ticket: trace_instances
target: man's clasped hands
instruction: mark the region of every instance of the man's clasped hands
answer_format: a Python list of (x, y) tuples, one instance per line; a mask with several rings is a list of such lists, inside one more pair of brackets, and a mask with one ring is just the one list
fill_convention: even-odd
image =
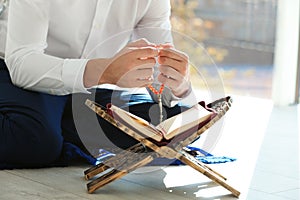
[(145, 87), (153, 83), (154, 79), (153, 75), (154, 71), (154, 67), (157, 62), (159, 71), (158, 80), (159, 82), (170, 88), (173, 94), (178, 97), (181, 97), (190, 89), (189, 66), (188, 68), (189, 59), (187, 55), (179, 50), (175, 49), (173, 45), (168, 43), (164, 44), (155, 44), (151, 43), (145, 39), (140, 39), (130, 43), (124, 47), (124, 48), (111, 58), (105, 59), (102, 58), (89, 60), (86, 66), (84, 76), (84, 84), (86, 88), (105, 83), (114, 84), (120, 87), (130, 88), (137, 87)]

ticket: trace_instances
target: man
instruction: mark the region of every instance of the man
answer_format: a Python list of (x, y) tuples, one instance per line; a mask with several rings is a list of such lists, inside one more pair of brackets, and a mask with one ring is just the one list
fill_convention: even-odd
[[(5, 55), (5, 61), (0, 59), (0, 168), (15, 167), (40, 167), (53, 165), (63, 158), (64, 145), (67, 141), (84, 149), (81, 142), (85, 140), (91, 140), (101, 147), (106, 146), (108, 142), (121, 148), (125, 148), (135, 143), (133, 139), (123, 134), (100, 119), (96, 119), (105, 133), (99, 138), (95, 139), (98, 130), (84, 112), (83, 100), (87, 98), (95, 99), (98, 103), (104, 106), (110, 102), (114, 102), (121, 107), (127, 107), (130, 111), (143, 117), (150, 121), (149, 111), (158, 99), (157, 94), (161, 85), (165, 86), (161, 95), (167, 117), (177, 114), (182, 109), (175, 103), (190, 93), (190, 85), (187, 55), (175, 49), (172, 45), (172, 38), (170, 28), (170, 2), (166, 0), (107, 0), (99, 1), (69, 0), (65, 1), (53, 0), (10, 0), (9, 5), (7, 31), (4, 31), (5, 23), (1, 25), (1, 39), (6, 35), (5, 43), (1, 40), (0, 47), (1, 53)], [(148, 93), (137, 92), (137, 88), (147, 88)], [(1, 17), (2, 23), (6, 21), (7, 9)], [(146, 86), (153, 85), (152, 90)]]

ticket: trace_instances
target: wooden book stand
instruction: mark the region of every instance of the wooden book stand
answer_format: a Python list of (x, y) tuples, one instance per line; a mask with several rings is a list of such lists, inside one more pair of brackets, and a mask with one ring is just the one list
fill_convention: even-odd
[[(112, 118), (109, 114), (95, 103), (89, 100), (86, 101), (86, 105), (103, 118), (121, 130), (140, 142), (126, 150), (119, 150), (116, 155), (108, 159), (103, 162), (84, 171), (85, 178), (88, 180), (98, 175), (98, 177), (94, 179), (87, 184), (87, 189), (89, 193), (91, 193), (103, 186), (113, 181), (122, 177), (140, 167), (144, 166), (154, 160), (155, 158), (162, 157), (173, 159), (175, 158), (203, 174), (232, 193), (235, 197), (239, 197), (240, 192), (231, 186), (226, 182), (226, 178), (198, 160), (186, 150), (186, 146), (190, 144), (208, 129), (226, 113), (230, 107), (232, 100), (229, 96), (218, 100), (207, 105), (209, 108), (214, 109), (218, 114), (194, 133), (188, 137), (170, 143), (166, 145), (162, 145), (158, 144), (152, 140), (148, 139)], [(154, 151), (149, 152), (145, 152), (145, 146)]]

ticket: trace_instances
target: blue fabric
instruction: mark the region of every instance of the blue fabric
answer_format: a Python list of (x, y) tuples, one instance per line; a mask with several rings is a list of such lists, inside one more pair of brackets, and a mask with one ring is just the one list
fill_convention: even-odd
[[(115, 154), (103, 149), (99, 149), (99, 156), (96, 158), (84, 153), (81, 149), (76, 146), (66, 142), (64, 150), (64, 155), (65, 161), (72, 160), (80, 158), (84, 158), (89, 164), (95, 165), (115, 155)], [(229, 157), (223, 156), (214, 156), (211, 154), (199, 148), (190, 146), (187, 146), (187, 149), (196, 152), (203, 154), (203, 156), (195, 156), (196, 159), (203, 163), (208, 164), (217, 164), (221, 163), (232, 162), (236, 160), (237, 159)], [(174, 159), (160, 158), (156, 159), (147, 165), (155, 166), (172, 165), (185, 165), (180, 160)]]
[(204, 163), (209, 164), (214, 164), (223, 163), (236, 161), (236, 158), (234, 158), (223, 156), (206, 156), (202, 157), (200, 156), (196, 156), (196, 159)]
[[(187, 150), (194, 151), (194, 153), (201, 154), (203, 155), (198, 155), (194, 156), (197, 160), (203, 163), (208, 164), (217, 164), (221, 163), (232, 162), (236, 160), (237, 159), (225, 156), (215, 156), (207, 152), (202, 149), (196, 147), (190, 146), (186, 146)], [(181, 160), (173, 159), (161, 158), (157, 158), (148, 165), (186, 165), (180, 161)]]

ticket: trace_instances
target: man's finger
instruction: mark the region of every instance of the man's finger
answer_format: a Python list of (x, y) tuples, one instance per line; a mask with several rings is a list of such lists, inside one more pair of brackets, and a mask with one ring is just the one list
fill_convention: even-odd
[(151, 47), (143, 47), (139, 48), (133, 47), (131, 47), (129, 48), (130, 52), (129, 53), (133, 56), (138, 59), (153, 58), (158, 56), (159, 50), (157, 48)]
[(162, 83), (166, 86), (170, 88), (170, 89), (177, 88), (179, 86), (179, 82), (177, 80), (170, 78), (167, 77), (161, 74), (158, 76), (158, 81)]
[[(161, 64), (159, 67), (160, 72), (165, 73), (163, 74), (174, 73), (180, 73), (181, 75), (182, 76), (186, 76), (188, 73), (188, 69), (186, 65), (183, 65), (183, 63), (181, 63), (172, 59), (167, 59), (167, 61), (162, 63)], [(173, 69), (172, 70), (172, 71), (169, 70)]]
[(187, 54), (184, 53), (179, 51), (180, 50), (177, 50), (173, 48), (171, 49), (160, 49), (159, 56), (172, 58), (172, 59), (182, 62), (188, 62), (189, 58), (188, 58)]

